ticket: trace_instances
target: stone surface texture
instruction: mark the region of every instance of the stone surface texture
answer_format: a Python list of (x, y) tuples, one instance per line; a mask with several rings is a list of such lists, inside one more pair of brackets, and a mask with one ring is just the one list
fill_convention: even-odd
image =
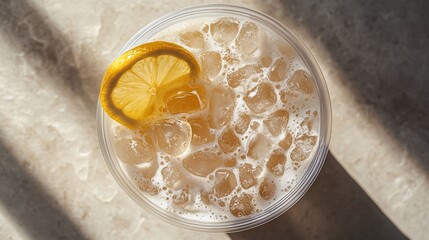
[(187, 231), (165, 223), (138, 206), (121, 190), (110, 174), (101, 154), (96, 133), (95, 112), (99, 86), (104, 70), (129, 38), (149, 22), (167, 13), (190, 5), (213, 2), (188, 0), (178, 1), (147, 1), (91, 0), (84, 1), (22, 0), (1, 0), (0, 5), (0, 143), (0, 239), (265, 239), (404, 239), (427, 239), (429, 216), (429, 83), (427, 79), (429, 75), (429, 3), (425, 1), (383, 1), (344, 0), (330, 1), (256, 0), (222, 1), (241, 5), (265, 12), (289, 27), (302, 38), (317, 59), (328, 83), (333, 106), (333, 126), (330, 153), (321, 174), (311, 189), (298, 204), (273, 222), (249, 231), (232, 234), (210, 234)]

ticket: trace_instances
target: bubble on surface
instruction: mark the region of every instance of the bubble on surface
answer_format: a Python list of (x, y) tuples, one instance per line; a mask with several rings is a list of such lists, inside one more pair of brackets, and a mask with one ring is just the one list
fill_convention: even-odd
[(252, 121), (250, 124), (250, 128), (255, 131), (257, 131), (258, 130), (260, 126), (259, 122), (255, 121)]

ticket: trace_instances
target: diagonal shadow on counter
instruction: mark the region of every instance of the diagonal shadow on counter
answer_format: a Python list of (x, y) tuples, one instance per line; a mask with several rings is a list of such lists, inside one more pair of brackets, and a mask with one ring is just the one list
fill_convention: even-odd
[(287, 10), (292, 19), (296, 19), (316, 39), (325, 47), (344, 76), (341, 80), (344, 85), (354, 93), (358, 102), (363, 108), (362, 114), (372, 114), (379, 122), (400, 145), (408, 150), (422, 170), (429, 174), (429, 107), (429, 77), (429, 1), (421, 0), (412, 1), (390, 0), (371, 1), (361, 0), (332, 0), (328, 1), (310, 0), (306, 1), (294, 0), (279, 0), (281, 7)]
[[(25, 0), (2, 0), (0, 3), (0, 32), (5, 38), (12, 42), (19, 52), (23, 53), (27, 60), (26, 63), (30, 65), (36, 74), (40, 73), (44, 73), (51, 77), (46, 80), (53, 80), (48, 82), (60, 88), (70, 90), (75, 98), (76, 104), (78, 104), (90, 114), (94, 114), (96, 107), (96, 98), (88, 93), (98, 93), (98, 82), (87, 78), (82, 77), (74, 54), (72, 51), (72, 42), (55, 26), (50, 22), (49, 15), (41, 12), (29, 2)], [(96, 65), (95, 59), (91, 59), (92, 66)], [(80, 65), (87, 65), (90, 63), (84, 62)], [(41, 88), (47, 83), (42, 82)], [(85, 86), (90, 89), (85, 90)]]
[[(81, 107), (84, 113), (94, 115), (96, 107), (95, 100), (86, 93), (99, 92), (93, 89), (85, 91), (84, 86), (94, 87), (95, 81), (88, 83), (93, 80), (83, 78), (76, 63), (71, 47), (71, 42), (53, 25), (49, 21), (49, 16), (40, 12), (28, 2), (24, 0), (1, 0), (0, 5), (0, 33), (4, 39), (12, 42), (19, 52), (23, 54), (27, 60), (26, 62), (37, 74), (41, 72), (48, 74), (50, 83), (60, 88), (69, 90), (73, 96), (73, 103)], [(10, 215), (15, 223), (32, 239), (90, 239), (79, 228), (61, 207), (59, 203), (37, 179), (25, 163), (32, 160), (24, 161), (10, 151), (10, 147), (2, 140), (0, 134), (0, 175), (2, 180), (0, 184), (0, 203), (6, 211), (6, 215)], [(41, 82), (40, 87), (47, 83)]]
[(31, 172), (31, 170), (25, 164), (21, 164), (13, 153), (9, 151), (10, 147), (0, 138), (0, 174), (1, 178), (0, 185), (0, 205), (7, 211), (7, 215), (12, 217), (12, 221), (23, 230), (24, 233), (32, 239), (74, 239), (78, 240), (85, 239), (89, 239), (67, 215), (61, 208), (61, 207)]
[(228, 234), (232, 240), (287, 239), (327, 239), (331, 240), (338, 239), (387, 239), (391, 240), (398, 239), (407, 239), (396, 227), (382, 212), (370, 198), (348, 174), (337, 161), (331, 153), (328, 153), (325, 164), (316, 180), (310, 189), (301, 200), (290, 209), (279, 217), (272, 221), (259, 227), (247, 231)]

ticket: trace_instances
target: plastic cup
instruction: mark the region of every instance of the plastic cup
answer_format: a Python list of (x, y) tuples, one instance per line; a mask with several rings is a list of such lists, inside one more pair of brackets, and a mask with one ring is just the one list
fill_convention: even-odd
[(254, 228), (278, 217), (294, 205), (307, 191), (315, 180), (322, 167), (327, 154), (331, 131), (331, 108), (328, 90), (323, 76), (314, 58), (309, 50), (299, 38), (286, 27), (271, 17), (260, 12), (239, 6), (220, 4), (210, 4), (191, 7), (170, 13), (161, 17), (150, 23), (131, 38), (120, 51), (118, 56), (128, 50), (148, 41), (151, 37), (169, 27), (182, 21), (204, 17), (235, 17), (252, 21), (271, 30), (290, 43), (306, 64), (313, 77), (320, 103), (319, 139), (317, 148), (313, 158), (305, 161), (311, 161), (304, 175), (290, 191), (260, 212), (244, 218), (230, 219), (220, 222), (212, 222), (191, 220), (165, 210), (152, 203), (128, 176), (116, 156), (112, 144), (110, 129), (112, 121), (104, 111), (99, 102), (97, 112), (98, 134), (101, 149), (107, 165), (110, 171), (118, 183), (123, 189), (138, 205), (168, 222), (180, 227), (192, 230), (208, 232), (236, 232)]

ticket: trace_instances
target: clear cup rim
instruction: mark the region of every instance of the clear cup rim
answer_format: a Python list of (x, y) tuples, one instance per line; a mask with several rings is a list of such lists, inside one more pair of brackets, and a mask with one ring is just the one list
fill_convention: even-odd
[(267, 27), (289, 42), (295, 49), (308, 67), (314, 78), (320, 101), (320, 133), (318, 146), (311, 163), (301, 179), (287, 194), (266, 209), (249, 217), (219, 222), (205, 222), (187, 219), (158, 207), (145, 197), (126, 175), (119, 164), (112, 147), (109, 134), (109, 117), (102, 108), (99, 101), (97, 107), (97, 130), (100, 147), (109, 170), (122, 189), (140, 206), (169, 223), (188, 230), (218, 233), (235, 232), (247, 230), (259, 226), (276, 218), (292, 207), (309, 189), (317, 177), (324, 163), (328, 151), (331, 134), (331, 104), (328, 89), (322, 73), (315, 59), (308, 48), (291, 30), (273, 18), (261, 12), (240, 6), (228, 4), (205, 4), (193, 6), (175, 11), (160, 17), (148, 24), (135, 34), (124, 46), (117, 56), (147, 40), (156, 33), (165, 28), (174, 24), (178, 21), (207, 14), (223, 16), (224, 15), (243, 17), (259, 23)]

